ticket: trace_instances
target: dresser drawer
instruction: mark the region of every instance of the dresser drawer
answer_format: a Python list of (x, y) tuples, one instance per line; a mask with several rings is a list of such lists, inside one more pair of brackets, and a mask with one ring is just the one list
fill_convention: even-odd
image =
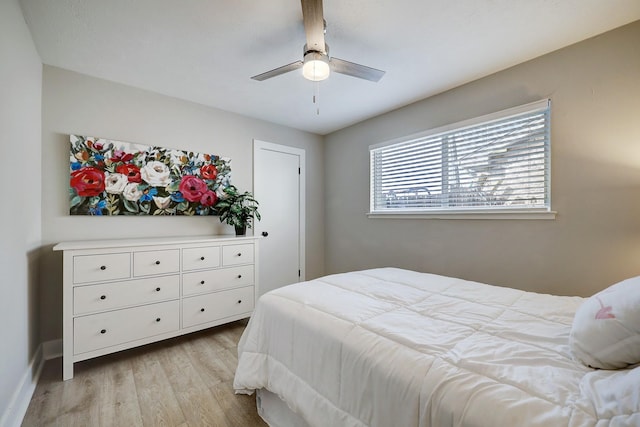
[(74, 314), (83, 314), (160, 301), (179, 298), (180, 275), (173, 275), (111, 283), (80, 286), (76, 286), (73, 291), (73, 300)]
[(131, 273), (130, 262), (130, 253), (114, 253), (110, 254), (88, 255), (73, 256), (73, 283), (84, 283), (129, 278)]
[(254, 265), (242, 266), (195, 272), (183, 274), (183, 295), (190, 295), (226, 289), (235, 288), (252, 285), (254, 284)]
[(182, 267), (184, 271), (211, 268), (215, 268), (220, 266), (220, 246), (208, 246), (210, 247), (189, 248), (183, 249), (182, 258)]
[(245, 313), (249, 314), (253, 310), (254, 304), (254, 286), (246, 287), (185, 298), (183, 300), (183, 328), (185, 328)]
[(249, 264), (254, 262), (254, 244), (243, 244), (241, 245), (232, 245), (223, 247), (223, 266), (229, 266), (243, 264)]
[(142, 276), (179, 272), (180, 260), (180, 249), (173, 249), (171, 250), (146, 251), (134, 252), (133, 259), (133, 275), (137, 277)]
[(74, 318), (74, 354), (79, 354), (112, 346), (152, 336), (179, 330), (179, 301), (176, 300), (115, 311)]

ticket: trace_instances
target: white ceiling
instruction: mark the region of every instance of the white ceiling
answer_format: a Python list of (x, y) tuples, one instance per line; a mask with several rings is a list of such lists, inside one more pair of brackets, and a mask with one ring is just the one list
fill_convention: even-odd
[(609, 30), (640, 19), (640, 0), (324, 0), (324, 11), (330, 55), (387, 71), (381, 82), (374, 83), (335, 73), (319, 85), (320, 114), (312, 102), (316, 84), (304, 79), (299, 70), (261, 82), (250, 80), (252, 76), (302, 58), (305, 39), (300, 0), (21, 0), (24, 13), (43, 63), (319, 134), (325, 134), (438, 93)]

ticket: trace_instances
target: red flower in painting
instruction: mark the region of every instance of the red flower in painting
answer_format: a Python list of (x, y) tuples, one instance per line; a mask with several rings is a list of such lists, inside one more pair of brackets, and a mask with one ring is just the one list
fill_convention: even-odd
[(217, 176), (218, 172), (218, 171), (215, 165), (209, 164), (204, 164), (200, 169), (201, 176), (205, 179), (215, 180)]
[(182, 194), (185, 199), (191, 202), (195, 202), (200, 201), (202, 197), (208, 190), (206, 183), (199, 178), (195, 176), (191, 175), (183, 176), (179, 186), (179, 190)]
[(97, 196), (105, 190), (105, 177), (103, 171), (100, 170), (94, 167), (85, 167), (71, 173), (70, 186), (75, 189), (79, 196), (86, 197)]
[(113, 163), (122, 162), (127, 162), (133, 159), (133, 154), (131, 153), (127, 153), (122, 150), (114, 150), (113, 153), (111, 160)]
[(205, 193), (202, 196), (200, 200), (201, 205), (206, 206), (212, 206), (216, 204), (218, 198), (215, 192), (209, 190)]
[(91, 146), (95, 149), (99, 151), (102, 151), (104, 147), (104, 143), (103, 143), (99, 141), (95, 141), (92, 145), (90, 140), (89, 142), (88, 140), (88, 144), (91, 148)]
[(128, 182), (137, 183), (143, 182), (142, 180), (139, 167), (135, 165), (131, 164), (123, 164), (116, 167), (116, 172), (120, 173), (128, 177)]

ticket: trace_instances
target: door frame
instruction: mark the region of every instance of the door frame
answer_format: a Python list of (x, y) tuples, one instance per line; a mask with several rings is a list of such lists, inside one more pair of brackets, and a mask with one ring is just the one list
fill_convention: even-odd
[(265, 150), (295, 155), (299, 157), (299, 179), (298, 183), (299, 193), (299, 228), (298, 232), (299, 238), (299, 265), (300, 273), (299, 277), (300, 281), (306, 280), (305, 236), (306, 232), (305, 223), (306, 191), (305, 168), (306, 164), (305, 159), (305, 151), (304, 149), (253, 139), (253, 187), (255, 196), (256, 180), (256, 170), (260, 167), (256, 161), (258, 150)]

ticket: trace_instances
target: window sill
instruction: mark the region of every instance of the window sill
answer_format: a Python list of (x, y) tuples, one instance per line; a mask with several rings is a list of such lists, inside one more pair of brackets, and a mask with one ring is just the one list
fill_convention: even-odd
[(556, 216), (557, 212), (553, 211), (521, 210), (469, 210), (467, 211), (406, 211), (401, 213), (397, 212), (371, 212), (367, 213), (367, 217), (371, 219), (443, 219), (466, 220), (554, 220)]

